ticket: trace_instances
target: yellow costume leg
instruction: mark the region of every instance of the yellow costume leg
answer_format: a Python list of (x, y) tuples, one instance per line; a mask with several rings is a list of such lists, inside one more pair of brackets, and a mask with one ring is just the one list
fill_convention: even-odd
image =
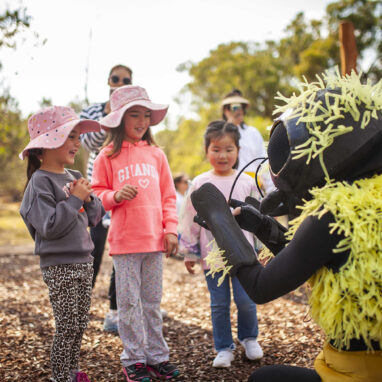
[(314, 365), (316, 371), (320, 376), (323, 382), (373, 382), (382, 381), (382, 351), (369, 352), (363, 351), (339, 351), (334, 348), (330, 344), (326, 344), (316, 359)]

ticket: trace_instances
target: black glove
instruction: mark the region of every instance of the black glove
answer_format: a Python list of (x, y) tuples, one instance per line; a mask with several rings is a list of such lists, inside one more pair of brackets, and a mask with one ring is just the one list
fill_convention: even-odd
[(209, 230), (209, 228), (206, 223), (199, 215), (195, 215), (193, 219), (193, 221), (200, 225), (201, 227), (206, 229)]
[[(246, 202), (243, 202), (233, 199), (230, 200), (230, 206), (234, 208), (241, 207), (241, 213), (235, 216), (235, 218), (241, 228), (252, 233), (256, 234), (259, 227), (262, 223), (262, 219), (263, 215), (256, 208), (249, 204), (246, 197)], [(255, 200), (257, 199), (251, 198)]]
[(259, 210), (263, 214), (271, 216), (278, 216), (287, 215), (293, 218), (298, 216), (301, 212), (295, 207), (301, 203), (301, 198), (297, 197), (297, 195), (291, 193), (287, 193), (276, 189), (265, 196), (263, 200), (261, 201)]
[(233, 266), (230, 271), (231, 276), (235, 275), (240, 266), (256, 264), (258, 261), (251, 245), (247, 240), (232, 214), (223, 194), (211, 183), (205, 183), (191, 194), (191, 200), (194, 207), (197, 212), (197, 222), (202, 221), (208, 226), (219, 247), (225, 251), (224, 256), (228, 261), (229, 265)]
[(233, 207), (241, 207), (241, 213), (235, 216), (236, 220), (241, 228), (255, 234), (261, 242), (269, 248), (273, 254), (277, 254), (280, 250), (284, 248), (287, 241), (285, 238), (285, 233), (287, 229), (279, 223), (272, 217), (267, 215), (263, 215), (258, 209), (260, 202), (254, 198), (250, 197), (246, 197), (245, 203), (232, 199), (229, 204)]
[[(245, 206), (249, 204), (253, 206), (258, 210), (260, 206), (260, 202), (256, 199), (251, 197), (252, 196), (247, 196), (245, 199), (245, 203), (240, 201), (241, 200), (232, 199), (229, 201), (229, 205), (234, 208), (239, 207)], [(245, 230), (251, 232), (255, 232), (250, 228), (253, 223), (252, 220), (250, 223), (246, 223), (246, 220), (243, 213), (239, 215), (235, 216), (235, 218), (241, 228)], [(198, 215), (194, 215), (194, 222), (199, 224), (202, 227), (209, 230), (207, 223)]]

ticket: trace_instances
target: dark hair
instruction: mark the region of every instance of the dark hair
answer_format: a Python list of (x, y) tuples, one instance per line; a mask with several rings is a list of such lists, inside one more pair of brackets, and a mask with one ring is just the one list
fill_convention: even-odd
[[(208, 126), (204, 135), (204, 144), (205, 152), (207, 152), (212, 140), (220, 139), (225, 135), (229, 135), (233, 139), (234, 143), (238, 150), (240, 149), (239, 143), (240, 137), (240, 133), (237, 126), (232, 123), (221, 120), (217, 120), (211, 122)], [(238, 158), (233, 167), (236, 170), (238, 166)]]
[(179, 173), (175, 175), (173, 179), (175, 187), (176, 189), (177, 185), (177, 184), (181, 183), (182, 179), (188, 176), (184, 173)]
[[(239, 96), (241, 97), (243, 96), (241, 91), (238, 89), (233, 89), (232, 91), (224, 96), (223, 100), (227, 98), (235, 96)], [(225, 121), (227, 121), (227, 119), (224, 112), (226, 110), (229, 108), (229, 105), (224, 105), (222, 111), (222, 119)], [(245, 116), (247, 104), (242, 104), (244, 114)]]
[[(117, 128), (110, 128), (108, 134), (107, 138), (103, 146), (104, 147), (113, 142), (113, 146), (111, 150), (110, 150), (106, 156), (114, 158), (119, 155), (121, 150), (125, 135), (123, 118), (120, 124)], [(145, 141), (150, 145), (158, 146), (157, 145), (152, 135), (150, 127), (149, 127), (141, 139)]]
[(129, 72), (129, 73), (132, 81), (132, 77), (133, 73), (131, 69), (127, 66), (119, 64), (114, 66), (113, 66), (110, 71), (109, 74), (108, 79), (111, 75), (112, 73), (115, 69), (124, 69)]
[(233, 89), (230, 93), (226, 94), (223, 99), (235, 96), (239, 96), (242, 97), (242, 92), (238, 89)]
[(33, 174), (36, 170), (40, 168), (41, 164), (40, 158), (39, 157), (42, 153), (42, 149), (29, 149), (28, 151), (27, 176), (27, 180), (24, 189), (24, 193), (26, 189)]

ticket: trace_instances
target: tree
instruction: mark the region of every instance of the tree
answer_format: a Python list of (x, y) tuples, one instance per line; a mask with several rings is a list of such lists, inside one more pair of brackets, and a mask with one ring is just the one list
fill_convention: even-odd
[(20, 110), (18, 110), (16, 101), (8, 94), (0, 96), (0, 164), (1, 192), (9, 195), (16, 200), (20, 198), (25, 181), (25, 165), (18, 157), (19, 153), (25, 145), (27, 141), (28, 133), (26, 125), (26, 121), (22, 118)]
[[(16, 100), (12, 97), (7, 89), (2, 89), (0, 97), (0, 176), (2, 180), (0, 191), (10, 196), (14, 199), (20, 199), (25, 181), (25, 163), (18, 159), (18, 154), (26, 144), (28, 137), (28, 132), (26, 122), (22, 117), (20, 110), (18, 108)], [(16, 38), (22, 31), (30, 27), (30, 22), (31, 18), (27, 13), (26, 8), (22, 7), (12, 11), (8, 9), (0, 15), (0, 48), (8, 47), (13, 49), (17, 46)], [(36, 33), (34, 37), (39, 37)]]
[(353, 23), (356, 42), (360, 62), (368, 58), (366, 67), (363, 68), (367, 76), (371, 81), (376, 82), (382, 78), (382, 1), (353, 0), (341, 0), (327, 5), (327, 12), (330, 35), (338, 35), (338, 24), (342, 21), (350, 21)]
[(89, 104), (84, 100), (79, 99), (79, 97), (77, 97), (75, 98), (69, 102), (67, 106), (71, 107), (74, 111), (78, 114)]
[(278, 57), (274, 55), (274, 43), (267, 42), (265, 48), (256, 43), (233, 42), (226, 44), (221, 44), (216, 49), (211, 51), (209, 56), (198, 63), (186, 63), (178, 67), (178, 71), (188, 71), (193, 80), (185, 88), (193, 94), (195, 107), (199, 109), (206, 104), (218, 104), (224, 95), (234, 88), (239, 88), (250, 101), (249, 114), (264, 116), (269, 116), (273, 108), (273, 96), (277, 90), (286, 91), (290, 88), (283, 79), (283, 71), (280, 65)]
[(306, 20), (304, 14), (300, 11), (285, 29), (285, 37), (275, 44), (283, 71), (291, 86), (297, 78), (304, 76), (310, 81), (314, 80), (317, 73), (321, 73), (326, 69), (339, 63), (339, 56), (338, 37), (333, 37), (331, 34), (324, 38), (322, 34), (323, 29), (327, 30), (325, 20)]
[(52, 99), (51, 98), (47, 98), (43, 97), (39, 102), (39, 106), (41, 110), (42, 109), (53, 105)]
[(15, 36), (23, 30), (30, 27), (30, 22), (31, 18), (26, 12), (26, 8), (20, 8), (12, 11), (7, 9), (4, 14), (0, 14), (0, 48), (6, 46), (11, 48), (15, 48), (16, 46)]

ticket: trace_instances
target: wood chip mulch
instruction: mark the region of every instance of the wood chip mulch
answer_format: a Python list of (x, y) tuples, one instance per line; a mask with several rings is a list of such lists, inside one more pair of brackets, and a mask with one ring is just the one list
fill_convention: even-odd
[[(164, 293), (161, 307), (168, 311), (168, 317), (164, 319), (163, 331), (171, 351), (170, 360), (179, 367), (181, 374), (176, 381), (246, 381), (253, 370), (263, 365), (284, 364), (313, 367), (313, 362), (322, 346), (323, 335), (319, 328), (309, 317), (304, 287), (270, 303), (258, 306), (259, 334), (258, 340), (264, 351), (264, 357), (258, 361), (247, 361), (242, 346), (238, 342), (234, 360), (230, 369), (214, 369), (211, 365), (215, 355), (213, 345), (208, 292), (203, 274), (199, 272), (194, 276), (188, 274), (181, 259), (165, 259), (164, 276)], [(0, 381), (49, 381), (50, 372), (49, 363), (50, 346), (54, 330), (54, 326), (47, 288), (42, 280), (38, 259), (31, 254), (31, 246), (19, 248), (0, 248)], [(111, 258), (105, 255), (93, 294), (89, 326), (84, 337), (81, 354), (81, 368), (87, 372), (92, 382), (110, 381), (117, 382), (125, 381), (119, 361), (122, 346), (118, 336), (103, 331), (103, 320), (108, 308), (107, 294), (111, 267)], [(235, 324), (236, 310), (232, 303), (232, 318), (234, 337), (237, 333)]]

